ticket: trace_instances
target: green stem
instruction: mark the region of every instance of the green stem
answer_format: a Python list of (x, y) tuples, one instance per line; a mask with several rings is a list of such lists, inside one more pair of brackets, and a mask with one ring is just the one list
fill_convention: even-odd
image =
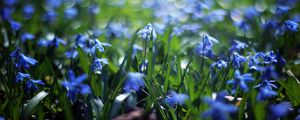
[(181, 83), (180, 83), (178, 88), (177, 91), (179, 91), (182, 86), (183, 88), (184, 82), (184, 78), (186, 75), (188, 69), (193, 59), (191, 58), (188, 63), (181, 78)]
[(247, 100), (249, 96), (249, 93), (245, 93), (242, 98), (242, 99), (239, 109), (238, 114), (238, 118), (239, 120), (243, 120), (244, 118), (244, 110)]

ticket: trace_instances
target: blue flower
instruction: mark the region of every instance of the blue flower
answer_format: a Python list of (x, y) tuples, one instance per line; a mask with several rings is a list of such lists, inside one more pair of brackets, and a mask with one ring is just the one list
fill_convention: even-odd
[(88, 38), (87, 36), (80, 34), (79, 33), (76, 37), (76, 44), (75, 42), (76, 46), (83, 48), (84, 48)]
[(71, 8), (65, 9), (64, 13), (66, 18), (68, 19), (72, 19), (75, 18), (78, 13), (77, 9), (72, 7)]
[(21, 38), (22, 42), (25, 42), (27, 40), (32, 40), (36, 37), (34, 35), (26, 32), (22, 34)]
[(73, 50), (65, 52), (65, 56), (68, 58), (76, 58), (78, 55), (78, 51), (76, 50)]
[(11, 52), (9, 56), (14, 59), (16, 59), (20, 54), (21, 49), (19, 48), (17, 48), (17, 49), (12, 52)]
[(27, 91), (27, 93), (32, 92), (36, 92), (38, 90), (38, 86), (36, 85), (46, 85), (41, 81), (43, 80), (37, 80), (29, 79), (31, 80), (27, 80), (26, 84), (25, 91)]
[(78, 47), (82, 48), (84, 52), (88, 53), (90, 55), (95, 55), (96, 51), (96, 48), (92, 41), (90, 39), (88, 40), (86, 41), (88, 42), (76, 43)]
[(48, 47), (57, 47), (61, 44), (66, 45), (67, 43), (62, 39), (58, 37), (54, 37), (54, 39), (53, 40), (48, 42)]
[(213, 58), (215, 55), (212, 50), (212, 48), (208, 47), (204, 47), (206, 46), (202, 44), (204, 43), (198, 43), (198, 44), (195, 48), (195, 50), (194, 50), (196, 54), (200, 56), (204, 56), (209, 58)]
[(0, 8), (0, 13), (3, 20), (7, 20), (10, 21), (12, 19), (11, 14), (15, 11), (11, 8), (9, 7), (5, 7), (1, 9)]
[(202, 112), (202, 117), (204, 118), (211, 117), (212, 120), (228, 120), (230, 117), (230, 113), (233, 113), (237, 111), (237, 107), (233, 106), (235, 105), (227, 104), (223, 103), (223, 101), (219, 100), (218, 99), (214, 100), (208, 97), (204, 97), (203, 101), (207, 104), (209, 105), (209, 109), (207, 110), (203, 113)]
[(0, 120), (5, 120), (4, 117), (0, 116)]
[(277, 4), (280, 6), (286, 6), (293, 7), (299, 3), (296, 3), (300, 1), (297, 0), (277, 0)]
[(101, 73), (101, 71), (104, 65), (107, 64), (108, 64), (108, 60), (105, 58), (95, 58), (95, 59), (91, 66), (91, 71), (98, 73)]
[(279, 52), (278, 52), (276, 56), (277, 62), (277, 64), (280, 65), (278, 66), (282, 68), (286, 63), (286, 60), (281, 56)]
[(265, 54), (261, 52), (257, 52), (256, 54), (255, 52), (255, 55), (250, 57), (249, 64), (249, 68), (255, 70), (259, 71), (259, 70), (263, 64), (264, 62), (264, 60), (266, 56)]
[(76, 46), (82, 48), (84, 51), (85, 52), (89, 54), (89, 55), (93, 55), (93, 57), (96, 53), (98, 49), (100, 52), (104, 52), (104, 47), (107, 47), (112, 46), (108, 43), (101, 42), (94, 36), (91, 38), (87, 37), (89, 36), (78, 34), (76, 38)]
[(219, 41), (213, 37), (207, 34), (204, 34), (203, 37), (202, 41), (203, 43), (204, 48), (209, 48), (207, 49), (214, 47), (212, 46), (216, 43), (219, 43)]
[(272, 83), (276, 82), (273, 80), (263, 80), (262, 82), (255, 86), (253, 87), (255, 88), (259, 88), (264, 87), (272, 90), (274, 88), (278, 89), (277, 88), (277, 86)]
[(211, 68), (218, 68), (216, 69), (226, 68), (228, 66), (228, 62), (227, 62), (223, 60), (218, 60), (220, 61), (214, 62), (211, 66)]
[(254, 20), (254, 19), (257, 15), (258, 17), (260, 13), (257, 11), (255, 7), (249, 7), (245, 9), (244, 12), (244, 17), (248, 20)]
[(35, 65), (37, 62), (35, 59), (28, 57), (21, 53), (20, 54), (20, 50), (19, 48), (17, 49), (11, 53), (10, 52), (10, 56), (14, 61), (15, 59), (15, 66), (19, 68), (23, 67), (27, 69), (31, 66), (29, 65)]
[(290, 103), (288, 102), (282, 102), (280, 103), (275, 105), (271, 105), (270, 107), (272, 114), (273, 119), (275, 119), (279, 117), (283, 117), (289, 112), (291, 107), (292, 107)]
[(42, 38), (40, 40), (39, 38), (38, 45), (39, 46), (45, 47), (48, 46), (49, 42), (49, 40)]
[(170, 91), (170, 94), (166, 96), (165, 101), (167, 104), (171, 106), (180, 105), (184, 104), (187, 99), (189, 99), (189, 96), (185, 94), (180, 94), (179, 92), (179, 94), (174, 91)]
[(102, 31), (98, 29), (94, 29), (93, 31), (92, 29), (92, 38), (96, 38), (100, 36), (100, 35), (104, 33)]
[(277, 6), (276, 9), (276, 13), (275, 14), (280, 17), (285, 14), (290, 10), (288, 9), (292, 9), (290, 7), (286, 6)]
[(198, 32), (201, 27), (200, 24), (199, 24), (193, 23), (195, 24), (185, 24), (181, 26), (181, 28), (187, 31), (194, 33)]
[(284, 22), (285, 28), (287, 31), (296, 32), (298, 31), (298, 23), (294, 21), (290, 20), (287, 20)]
[(108, 43), (100, 42), (98, 39), (94, 39), (93, 41), (93, 45), (94, 45), (92, 49), (92, 53), (95, 54), (97, 48), (100, 52), (104, 52), (104, 47), (102, 46), (108, 47), (112, 46)]
[[(296, 116), (295, 120), (300, 120), (300, 116), (299, 114)], [(298, 110), (298, 114), (299, 113), (300, 110)]]
[(100, 7), (96, 4), (93, 4), (89, 5), (88, 9), (90, 14), (95, 15), (98, 13), (99, 13), (100, 9)]
[(216, 69), (219, 70), (223, 68), (226, 68), (228, 66), (228, 62), (221, 60), (218, 61), (213, 63), (212, 63), (210, 67), (210, 73), (211, 77), (210, 75), (211, 79), (215, 79), (217, 77), (216, 72), (215, 68)]
[(245, 32), (249, 31), (251, 27), (250, 26), (246, 21), (236, 21), (238, 22), (234, 22), (235, 27), (236, 26), (245, 33)]
[(28, 57), (23, 54), (20, 54), (18, 58), (18, 62), (16, 63), (16, 67), (23, 67), (27, 69), (31, 66), (29, 65), (36, 65), (37, 63), (37, 61), (35, 59)]
[(119, 38), (123, 36), (127, 38), (130, 38), (131, 36), (132, 35), (128, 33), (131, 33), (129, 32), (129, 28), (127, 27), (125, 23), (121, 22), (112, 22), (108, 23), (107, 27), (107, 31), (106, 36), (109, 37), (114, 37)]
[(267, 53), (266, 54), (261, 52), (256, 52), (254, 56), (250, 57), (249, 64), (250, 69), (253, 69), (258, 71), (262, 71), (263, 66), (272, 64), (276, 63), (279, 67), (283, 67), (286, 63), (285, 59), (281, 57), (281, 54), (280, 56), (279, 51), (276, 55), (274, 52), (275, 51), (271, 51)]
[(250, 73), (242, 74), (241, 74), (239, 70), (236, 70), (234, 74), (234, 79), (227, 81), (228, 84), (232, 84), (233, 86), (233, 88), (232, 93), (234, 94), (236, 90), (238, 87), (238, 86), (245, 92), (247, 92), (249, 89), (247, 85), (247, 81), (248, 82), (254, 81), (254, 79)]
[(261, 79), (265, 80), (274, 79), (275, 79), (275, 80), (279, 78), (279, 76), (277, 72), (276, 71), (275, 67), (273, 66), (265, 66), (267, 67), (263, 67), (259, 70), (262, 72)]
[(225, 17), (227, 14), (225, 10), (221, 9), (216, 9), (214, 10), (213, 10), (204, 17), (204, 22), (208, 24), (211, 23), (217, 23), (215, 22), (223, 21)]
[(144, 87), (144, 82), (143, 77), (144, 79), (145, 75), (141, 73), (135, 73), (131, 72), (127, 74), (126, 80), (124, 86), (124, 88), (125, 92), (138, 91), (143, 87)]
[(68, 80), (66, 80), (62, 82), (61, 83), (62, 86), (66, 88), (68, 92), (67, 91), (67, 95), (71, 101), (72, 102), (76, 101), (76, 97), (77, 93), (79, 93), (83, 95), (91, 93), (91, 90), (89, 85), (83, 84), (84, 80), (88, 79), (86, 74), (83, 74), (78, 77), (76, 77), (74, 72), (71, 70), (69, 70), (68, 73)]
[(259, 88), (259, 90), (258, 94), (256, 98), (259, 101), (263, 101), (269, 99), (267, 98), (271, 98), (277, 95), (276, 91), (273, 90), (273, 88), (276, 88), (277, 90), (277, 86), (272, 83), (276, 82), (272, 80), (264, 80), (259, 84), (254, 87), (255, 88)]
[(212, 48), (215, 43), (219, 43), (218, 40), (217, 40), (214, 38), (206, 34), (205, 35), (204, 33), (203, 38), (201, 43), (197, 43), (199, 44), (195, 47), (195, 52), (197, 55), (204, 56), (211, 58), (213, 58), (215, 55), (212, 50)]
[(26, 80), (25, 86), (25, 90), (27, 93), (34, 92), (38, 90), (38, 86), (36, 85), (46, 85), (41, 81), (43, 80), (35, 80), (31, 79), (30, 75), (25, 73), (18, 72), (16, 76), (16, 81), (17, 83), (22, 82), (25, 80)]
[(166, 29), (167, 25), (164, 24), (159, 22), (155, 22), (153, 25), (155, 29), (156, 27), (156, 32), (161, 35), (164, 34)]
[(19, 30), (22, 26), (22, 24), (13, 20), (10, 20), (9, 22), (12, 30), (15, 31)]
[(266, 64), (277, 63), (276, 54), (275, 55), (274, 51), (272, 51), (268, 52), (264, 57), (264, 61), (262, 62)]
[(268, 22), (267, 20), (265, 24), (263, 24), (263, 28), (266, 30), (271, 31), (269, 30), (274, 30), (279, 28), (278, 22), (273, 20), (268, 20)]
[(25, 20), (32, 18), (33, 14), (34, 14), (35, 10), (34, 6), (31, 4), (27, 4), (23, 7), (23, 11), (24, 19), (27, 19)]
[(149, 24), (139, 31), (136, 33), (141, 36), (143, 40), (150, 40), (151, 32), (152, 34), (152, 40), (156, 40), (157, 38), (156, 32), (153, 27), (151, 23), (149, 23)]
[(236, 40), (235, 39), (230, 49), (231, 52), (236, 51), (238, 51), (242, 50), (248, 46), (247, 44)]
[(241, 68), (243, 63), (244, 63), (248, 60), (246, 58), (240, 55), (236, 52), (233, 52), (233, 59), (232, 57), (234, 67), (237, 68)]
[(277, 95), (277, 93), (271, 89), (267, 87), (261, 87), (259, 90), (258, 94), (256, 99), (259, 101), (263, 101), (269, 98), (271, 98)]
[(173, 29), (172, 33), (172, 37), (174, 35), (179, 36), (183, 34), (184, 33), (184, 29), (180, 27), (175, 27), (171, 28)]
[(186, 31), (194, 33), (198, 32), (198, 30), (202, 27), (198, 24), (185, 24), (179, 27), (173, 27), (173, 30), (171, 35), (173, 36), (174, 35), (178, 36), (184, 33), (184, 31)]
[(48, 9), (52, 9), (60, 7), (63, 2), (62, 0), (46, 0), (46, 4), (45, 4)]
[(3, 0), (3, 3), (9, 6), (10, 6), (14, 5), (17, 1), (18, 0)]
[(57, 12), (56, 14), (55, 10), (50, 10), (46, 11), (46, 13), (42, 16), (42, 20), (47, 22), (51, 23), (55, 22), (57, 16)]
[(25, 81), (23, 80), (25, 79), (30, 79), (30, 75), (25, 73), (18, 72), (16, 76), (16, 81), (17, 83)]

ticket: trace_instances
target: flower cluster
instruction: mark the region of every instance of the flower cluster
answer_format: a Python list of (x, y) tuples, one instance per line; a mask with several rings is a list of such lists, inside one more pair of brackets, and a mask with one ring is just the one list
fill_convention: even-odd
[(44, 86), (45, 85), (43, 81), (42, 83), (42, 80), (35, 80), (31, 78), (29, 74), (18, 72), (16, 76), (16, 82), (19, 83), (25, 82), (25, 91), (28, 93), (32, 92), (36, 92), (38, 90), (38, 86), (36, 85), (40, 85)]
[[(296, 107), (300, 104), (298, 79), (300, 74), (297, 70), (299, 62), (299, 28), (300, 16), (298, 11), (300, 0), (277, 0), (271, 3), (264, 1), (206, 0), (162, 0), (136, 1), (116, 0), (108, 1), (92, 0), (46, 0), (38, 2), (15, 0), (1, 0), (0, 5), (0, 100), (0, 119), (28, 119), (61, 119), (61, 117), (68, 119), (132, 119), (172, 119), (211, 119), (216, 120), (239, 119), (285, 119), (300, 118), (299, 112), (295, 112)], [(237, 8), (236, 3), (242, 4)]]

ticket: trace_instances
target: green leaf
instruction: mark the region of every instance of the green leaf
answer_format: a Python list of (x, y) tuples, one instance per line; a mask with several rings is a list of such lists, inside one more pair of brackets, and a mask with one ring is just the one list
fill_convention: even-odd
[(129, 95), (127, 101), (127, 105), (131, 107), (135, 107), (137, 103), (137, 96), (135, 92), (131, 92), (133, 93)]
[(254, 117), (258, 120), (264, 120), (265, 119), (265, 115), (268, 114), (266, 112), (265, 103), (256, 103), (254, 106)]
[(119, 70), (118, 66), (117, 66), (113, 64), (108, 64), (109, 69), (110, 69), (113, 74), (117, 73)]
[(127, 99), (130, 94), (131, 93), (125, 93), (118, 95), (115, 99), (112, 107), (110, 111), (110, 118), (114, 117), (115, 116), (116, 116), (120, 109), (122, 104), (124, 101), (125, 100)]
[(286, 90), (287, 94), (287, 96), (290, 100), (293, 105), (296, 106), (300, 105), (300, 92), (297, 91), (300, 91), (300, 84), (298, 84), (298, 82), (293, 78), (292, 77), (288, 78), (288, 79), (284, 81), (282, 80), (278, 81), (284, 88)]
[(42, 91), (40, 92), (30, 100), (29, 100), (27, 104), (24, 104), (24, 107), (22, 111), (22, 118), (24, 119), (28, 119), (33, 112), (34, 108), (38, 105), (38, 103), (46, 97), (49, 93), (44, 91)]
[(0, 113), (3, 113), (4, 109), (5, 109), (9, 102), (8, 98), (7, 100), (6, 98), (5, 102), (1, 103), (0, 108)]
[(89, 71), (89, 65), (90, 65), (89, 61), (90, 61), (88, 57), (87, 57), (82, 49), (76, 49), (78, 50), (79, 58), (80, 58), (79, 61), (80, 59), (79, 66), (85, 71), (83, 72), (88, 73)]
[(171, 49), (171, 53), (174, 54), (179, 53), (182, 48), (181, 49), (181, 44), (179, 39), (175, 36), (174, 36), (172, 40), (170, 41)]
[(99, 97), (92, 95), (91, 94), (88, 98), (89, 103), (89, 107), (90, 107), (92, 111), (91, 111), (93, 116), (99, 117), (101, 112), (102, 112), (103, 108), (104, 105)]

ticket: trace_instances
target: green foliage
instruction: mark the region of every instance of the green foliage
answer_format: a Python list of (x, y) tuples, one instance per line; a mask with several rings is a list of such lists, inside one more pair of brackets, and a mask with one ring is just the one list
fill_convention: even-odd
[[(290, 101), (293, 109), (288, 116), (277, 119), (294, 119), (298, 113), (296, 112), (300, 105), (299, 64), (299, 32), (291, 32), (280, 33), (282, 29), (269, 30), (264, 28), (267, 22), (275, 21), (278, 28), (284, 28), (284, 21), (295, 16), (300, 11), (299, 2), (285, 15), (276, 17), (275, 10), (278, 3), (271, 0), (258, 1), (244, 0), (246, 1), (230, 0), (226, 2), (222, 0), (215, 0), (213, 4), (205, 1), (198, 1), (205, 6), (199, 10), (189, 12), (189, 4), (183, 1), (174, 1), (158, 4), (152, 4), (142, 0), (126, 0), (122, 1), (110, 0), (82, 0), (82, 3), (66, 3), (55, 9), (57, 13), (56, 21), (52, 23), (43, 20), (44, 13), (50, 10), (44, 1), (29, 1), (37, 9), (31, 19), (24, 21), (22, 7), (28, 2), (19, 0), (12, 16), (13, 20), (23, 23), (20, 31), (13, 31), (8, 20), (0, 18), (0, 117), (12, 119), (84, 119), (77, 116), (83, 114), (88, 119), (112, 119), (132, 112), (137, 108), (143, 109), (140, 118), (149, 118), (154, 115), (157, 119), (174, 120), (198, 120), (211, 118), (203, 118), (203, 113), (212, 107), (204, 101), (205, 97), (213, 98), (219, 92), (226, 91), (226, 98), (231, 96), (232, 100), (225, 98), (224, 104), (229, 104), (239, 108), (236, 112), (229, 115), (230, 119), (255, 119), (260, 120), (269, 119), (271, 115), (270, 106), (285, 101)], [(262, 72), (251, 69), (249, 62), (254, 54), (260, 51), (265, 52), (271, 50), (281, 54), (288, 63), (283, 67), (272, 63), (279, 76), (274, 84), (279, 88), (274, 90), (278, 94), (263, 101), (259, 101), (257, 97), (261, 90), (255, 86), (263, 81)], [(63, 82), (69, 80), (68, 70), (73, 70), (76, 76), (86, 74), (88, 78), (81, 83), (90, 86), (91, 94), (81, 94), (76, 90), (76, 101), (71, 101), (69, 94), (71, 87), (62, 86)], [(23, 54), (37, 60), (38, 64), (26, 69), (16, 67), (15, 62), (9, 54), (17, 48), (20, 48)], [(243, 73), (251, 73), (255, 80), (247, 84), (249, 91), (245, 93), (239, 84), (234, 94), (234, 85), (229, 85), (228, 81), (234, 78), (236, 69)], [(144, 86), (137, 90), (125, 92), (124, 88), (129, 72), (135, 72), (144, 74)], [(16, 76), (18, 72), (28, 73), (33, 79), (42, 80), (45, 86), (38, 86), (39, 90), (29, 93), (25, 91), (27, 79), (21, 82), (16, 82)], [(205, 34), (215, 37), (219, 42), (214, 44), (212, 49), (216, 56), (212, 57), (202, 54), (197, 54), (196, 48), (199, 43), (203, 43)], [(235, 68), (231, 49), (233, 40), (238, 40), (248, 45), (237, 53), (247, 58), (247, 62), (239, 68)], [(110, 47), (105, 46), (103, 51), (96, 50), (94, 54), (80, 45), (77, 38), (79, 34), (87, 37), (87, 41), (95, 40), (104, 43), (111, 43)], [(181, 94), (186, 94), (189, 98), (180, 104), (170, 105), (165, 98), (172, 97), (172, 91)], [(95, 72), (91, 71), (94, 58), (108, 58), (108, 64), (103, 65), (101, 71)], [(42, 46), (38, 43), (43, 39), (54, 40), (55, 36), (60, 38), (67, 44), (55, 46)], [(234, 16), (234, 11), (241, 15), (247, 7), (259, 10), (260, 14), (252, 16), (252, 19), (246, 19), (242, 16)], [(153, 23), (153, 29), (146, 35), (151, 39), (145, 40), (137, 33), (148, 23)], [(78, 14), (75, 19), (66, 19), (64, 9), (74, 7), (78, 9)], [(210, 13), (221, 12), (216, 10), (224, 10), (225, 14), (222, 20), (215, 22), (209, 22), (216, 20), (219, 15), (211, 14), (212, 19), (202, 17)], [(236, 26), (235, 22), (243, 19), (250, 26), (249, 30), (245, 31)], [(218, 69), (210, 66), (221, 59), (228, 62), (227, 67)], [(22, 42), (21, 35), (26, 32), (33, 34), (36, 38)], [(100, 12), (93, 15), (89, 12), (90, 5), (98, 5)], [(79, 56), (72, 58), (66, 57), (65, 51), (77, 51)], [(95, 43), (85, 41), (89, 48), (95, 47)], [(7, 7), (6, 3), (0, 2), (1, 15), (3, 6)], [(165, 26), (162, 31), (159, 26), (154, 24), (161, 24)], [(141, 46), (142, 50), (136, 50), (135, 45)], [(169, 6), (175, 6), (175, 9), (170, 12)], [(175, 24), (172, 17), (179, 17)], [(186, 30), (181, 31), (183, 25), (187, 25)], [(201, 26), (195, 30), (189, 30), (198, 25)], [(98, 29), (102, 34), (94, 35)], [(80, 100), (84, 102), (79, 105), (75, 103)], [(85, 109), (78, 113), (77, 108)], [(181, 17), (182, 11), (188, 12)], [(154, 36), (155, 30), (157, 35), (156, 40)], [(166, 4), (162, 9), (160, 4)], [(269, 66), (264, 63), (261, 67)]]
[(44, 92), (46, 91), (41, 91), (30, 100), (29, 99), (28, 103), (24, 104), (24, 106), (21, 113), (21, 118), (24, 119), (28, 119), (34, 111), (34, 110), (39, 103), (50, 93)]

